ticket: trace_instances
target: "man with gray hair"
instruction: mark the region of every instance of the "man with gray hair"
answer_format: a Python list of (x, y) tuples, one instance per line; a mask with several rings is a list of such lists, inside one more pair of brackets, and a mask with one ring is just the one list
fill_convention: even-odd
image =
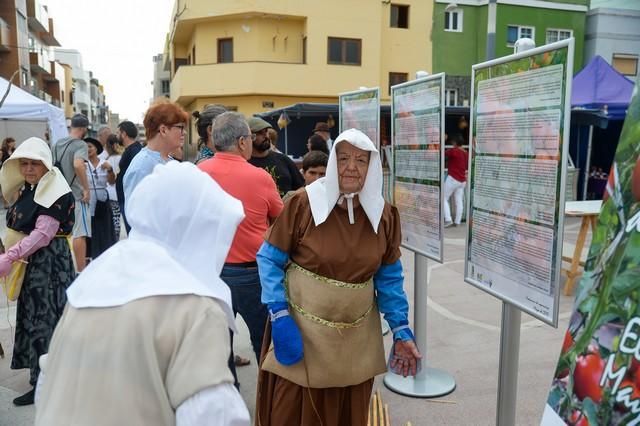
[(106, 148), (107, 141), (108, 137), (112, 134), (110, 127), (106, 125), (102, 125), (97, 132), (97, 138), (103, 148), (102, 152), (98, 156), (101, 160), (105, 160), (108, 158), (109, 154)]
[[(283, 204), (273, 179), (265, 170), (252, 165), (247, 161), (251, 156), (253, 148), (252, 133), (243, 115), (235, 112), (225, 112), (214, 119), (212, 130), (212, 136), (216, 150), (216, 156), (202, 162), (197, 166), (209, 175), (229, 194), (242, 202), (245, 216), (237, 230), (220, 276), (230, 288), (234, 314), (240, 313), (248, 327), (252, 346), (258, 362), (260, 353), (267, 316), (267, 310), (261, 301), (261, 287), (256, 260), (256, 255), (269, 225), (282, 212)], [(236, 378), (233, 349), (232, 350), (229, 367)]]

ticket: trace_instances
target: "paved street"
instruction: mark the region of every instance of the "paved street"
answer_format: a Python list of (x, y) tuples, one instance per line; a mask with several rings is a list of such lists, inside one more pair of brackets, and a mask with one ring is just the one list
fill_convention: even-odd
[[(428, 366), (444, 369), (455, 376), (457, 387), (453, 393), (437, 400), (428, 400), (403, 397), (386, 390), (379, 376), (374, 387), (382, 390), (383, 400), (389, 404), (392, 425), (405, 425), (408, 420), (414, 425), (495, 425), (501, 304), (498, 300), (463, 282), (464, 227), (446, 229), (445, 262), (441, 265), (431, 262), (428, 310), (428, 345), (426, 356)], [(523, 314), (522, 321), (517, 417), (517, 425), (535, 425), (539, 423), (571, 308), (573, 298), (561, 296), (560, 325), (557, 330)], [(31, 425), (34, 417), (34, 407), (21, 408), (13, 407), (11, 400), (28, 389), (28, 372), (9, 370), (11, 350), (12, 332), (9, 324), (15, 324), (13, 307), (7, 309), (4, 301), (0, 301), (0, 340), (8, 356), (0, 361), (0, 426)], [(253, 415), (256, 371), (255, 360), (250, 366), (239, 368), (242, 394)], [(240, 321), (241, 336), (236, 341), (236, 351), (244, 357), (252, 356), (246, 326)], [(413, 301), (413, 254), (405, 251), (403, 257), (409, 297)], [(568, 219), (565, 225), (565, 245), (575, 242), (579, 226), (578, 219)], [(384, 340), (388, 348), (391, 340), (388, 335)]]

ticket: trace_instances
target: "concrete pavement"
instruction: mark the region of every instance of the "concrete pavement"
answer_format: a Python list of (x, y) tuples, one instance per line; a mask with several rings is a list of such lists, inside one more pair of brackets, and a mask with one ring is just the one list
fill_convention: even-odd
[[(431, 262), (428, 292), (428, 346), (425, 351), (428, 366), (442, 369), (454, 375), (457, 385), (455, 392), (441, 398), (431, 400), (410, 398), (392, 393), (384, 387), (381, 376), (377, 378), (374, 388), (382, 391), (383, 400), (388, 403), (392, 425), (405, 425), (409, 420), (414, 425), (495, 425), (498, 371), (501, 301), (463, 282), (464, 236), (466, 227), (447, 228), (445, 235), (445, 262), (441, 265)], [(554, 329), (527, 315), (522, 314), (522, 323), (518, 385), (517, 425), (538, 425), (540, 420), (572, 306), (573, 297), (560, 296), (560, 324), (558, 329)], [(0, 426), (33, 425), (34, 407), (13, 407), (11, 400), (28, 389), (28, 372), (9, 370), (12, 336), (7, 319), (15, 325), (13, 310), (2, 305), (6, 302), (0, 300), (0, 341), (8, 355), (0, 363)], [(255, 401), (256, 367), (252, 358), (252, 365), (238, 369), (242, 395), (252, 414)], [(413, 253), (403, 250), (403, 259), (406, 281), (406, 288), (413, 310)], [(240, 335), (235, 341), (237, 353), (245, 357), (253, 357), (246, 327), (239, 319)], [(576, 241), (580, 220), (568, 218), (565, 224), (565, 243), (572, 244)], [(386, 336), (385, 344), (388, 349), (392, 337)]]

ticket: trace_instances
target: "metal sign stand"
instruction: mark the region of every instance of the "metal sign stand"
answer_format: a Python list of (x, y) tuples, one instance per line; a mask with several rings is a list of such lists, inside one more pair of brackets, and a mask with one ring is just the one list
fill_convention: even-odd
[(515, 425), (516, 411), (517, 389), (518, 370), (520, 339), (521, 311), (513, 305), (503, 301), (500, 346), (499, 373), (496, 424), (498, 426), (508, 426)]
[(422, 354), (424, 362), (422, 370), (414, 377), (406, 377), (389, 372), (384, 376), (384, 383), (386, 387), (395, 392), (404, 395), (414, 397), (432, 398), (442, 396), (450, 393), (457, 387), (453, 376), (442, 370), (426, 367), (427, 329), (427, 293), (428, 271), (428, 258), (418, 253), (414, 253), (415, 258), (414, 293), (415, 298), (414, 321), (416, 343)]

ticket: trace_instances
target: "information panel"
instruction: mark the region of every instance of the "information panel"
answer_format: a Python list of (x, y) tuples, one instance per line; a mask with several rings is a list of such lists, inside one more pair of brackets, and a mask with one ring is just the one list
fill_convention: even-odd
[(378, 150), (380, 149), (380, 92), (378, 87), (371, 89), (365, 89), (352, 92), (343, 93), (339, 95), (339, 126), (340, 132), (351, 128), (355, 128), (360, 130), (368, 136), (373, 142)]
[(472, 74), (472, 105), (471, 124), (473, 141), (470, 152), (467, 245), (466, 250), (465, 280), (549, 324), (557, 327), (559, 278), (561, 264), (566, 164), (568, 145), (571, 78), (573, 70), (573, 38), (474, 66)]
[(398, 209), (401, 219), (403, 246), (439, 262), (443, 260), (442, 188), (443, 176), (444, 94), (444, 73), (394, 86), (391, 93), (392, 139), (394, 166), (394, 204)]

